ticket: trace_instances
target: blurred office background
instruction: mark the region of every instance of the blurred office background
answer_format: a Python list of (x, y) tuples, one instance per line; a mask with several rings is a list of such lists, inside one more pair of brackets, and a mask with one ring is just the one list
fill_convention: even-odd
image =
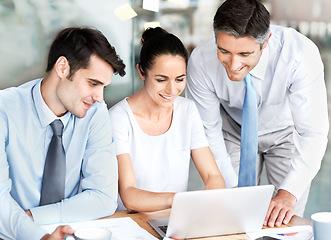
[[(94, 26), (104, 33), (126, 64), (126, 77), (115, 76), (110, 86), (105, 91), (105, 100), (109, 107), (138, 90), (142, 84), (136, 72), (135, 66), (139, 55), (140, 47), (139, 43), (141, 34), (146, 26), (152, 26), (159, 25), (181, 38), (189, 51), (206, 39), (213, 36), (212, 21), (216, 9), (223, 1), (217, 0), (105, 0), (0, 0), (0, 89), (19, 85), (27, 81), (43, 76), (49, 47), (56, 34), (60, 29), (71, 26)], [(273, 23), (294, 28), (304, 34), (316, 43), (320, 50), (325, 67), (325, 80), (329, 97), (331, 90), (331, 2), (327, 0), (312, 0), (308, 1), (292, 0), (264, 0), (264, 4), (270, 11)], [(312, 213), (319, 211), (331, 211), (331, 151), (327, 149), (321, 169), (313, 182), (304, 217), (309, 218)], [(203, 185), (193, 165), (188, 189), (201, 189)]]

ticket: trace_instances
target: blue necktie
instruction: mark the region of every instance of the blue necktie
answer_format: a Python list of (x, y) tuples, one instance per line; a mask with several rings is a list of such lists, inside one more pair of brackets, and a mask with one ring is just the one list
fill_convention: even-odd
[(238, 185), (238, 187), (251, 186), (256, 186), (256, 163), (257, 159), (258, 139), (258, 127), (257, 110), (257, 106), (256, 93), (251, 81), (251, 75), (247, 74), (245, 78), (246, 86), (246, 90), (243, 107), (242, 113), (241, 136), (241, 142), (240, 163)]
[(45, 162), (43, 178), (42, 185), (40, 202), (40, 206), (59, 202), (64, 199), (65, 184), (66, 164), (66, 160), (65, 151), (63, 147), (62, 140), (63, 125), (61, 120), (57, 119), (50, 124), (52, 128), (53, 132), (53, 136), (50, 143)]

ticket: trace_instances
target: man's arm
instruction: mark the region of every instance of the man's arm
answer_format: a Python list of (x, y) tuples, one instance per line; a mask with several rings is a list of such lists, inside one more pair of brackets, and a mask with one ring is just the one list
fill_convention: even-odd
[(292, 115), (294, 123), (293, 141), (296, 148), (291, 163), (290, 169), (279, 189), (277, 196), (271, 202), (265, 221), (269, 226), (278, 226), (282, 223), (288, 223), (294, 213), (294, 207), (296, 200), (300, 198), (303, 193), (309, 186), (319, 169), (327, 146), (327, 138), (329, 127), (327, 103), (326, 90), (324, 80), (324, 75), (323, 66), (318, 49), (314, 45), (304, 50), (308, 53), (300, 60), (296, 63), (289, 86), (290, 95), (289, 96)]
[(195, 102), (201, 117), (209, 144), (211, 150), (218, 166), (225, 180), (227, 187), (233, 187), (237, 185), (237, 176), (231, 164), (231, 160), (226, 150), (225, 144), (222, 131), (222, 121), (220, 113), (220, 101), (213, 90), (213, 86), (201, 67), (196, 64), (195, 56), (193, 51), (189, 61), (187, 73), (187, 84), (185, 92), (185, 96)]
[(115, 154), (110, 121), (106, 105), (102, 104), (91, 120), (88, 138), (81, 168), (82, 174), (81, 184), (82, 188), (82, 192), (70, 198), (66, 199), (59, 203), (47, 205), (30, 209), (33, 217), (36, 222), (46, 224), (54, 222), (65, 222), (89, 220), (111, 215), (113, 214), (117, 207), (118, 185), (118, 173), (117, 162)]
[(25, 239), (29, 240), (34, 239), (40, 239), (47, 233), (30, 219), (30, 218), (11, 196), (10, 194), (12, 181), (9, 177), (9, 166), (7, 160), (6, 147), (6, 143), (8, 136), (8, 127), (6, 115), (5, 115), (0, 108), (0, 176), (0, 238), (7, 239)]

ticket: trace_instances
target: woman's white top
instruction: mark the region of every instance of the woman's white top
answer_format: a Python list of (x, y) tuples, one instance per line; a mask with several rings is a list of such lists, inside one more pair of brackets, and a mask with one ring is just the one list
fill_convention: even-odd
[[(128, 153), (130, 156), (136, 179), (137, 188), (155, 192), (179, 192), (187, 190), (189, 173), (190, 155), (191, 150), (208, 146), (202, 122), (196, 107), (192, 100), (181, 97), (177, 97), (174, 103), (173, 117), (171, 125), (166, 133), (156, 136), (151, 136), (145, 133), (140, 127), (126, 99), (124, 99), (118, 103), (109, 110), (116, 150), (116, 155)], [(124, 208), (120, 200), (118, 210), (123, 210)]]

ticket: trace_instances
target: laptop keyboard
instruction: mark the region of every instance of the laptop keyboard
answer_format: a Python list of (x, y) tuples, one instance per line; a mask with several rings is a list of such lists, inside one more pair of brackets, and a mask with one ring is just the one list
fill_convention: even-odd
[(158, 226), (164, 233), (165, 235), (167, 231), (167, 227), (169, 226), (165, 225), (163, 226)]

